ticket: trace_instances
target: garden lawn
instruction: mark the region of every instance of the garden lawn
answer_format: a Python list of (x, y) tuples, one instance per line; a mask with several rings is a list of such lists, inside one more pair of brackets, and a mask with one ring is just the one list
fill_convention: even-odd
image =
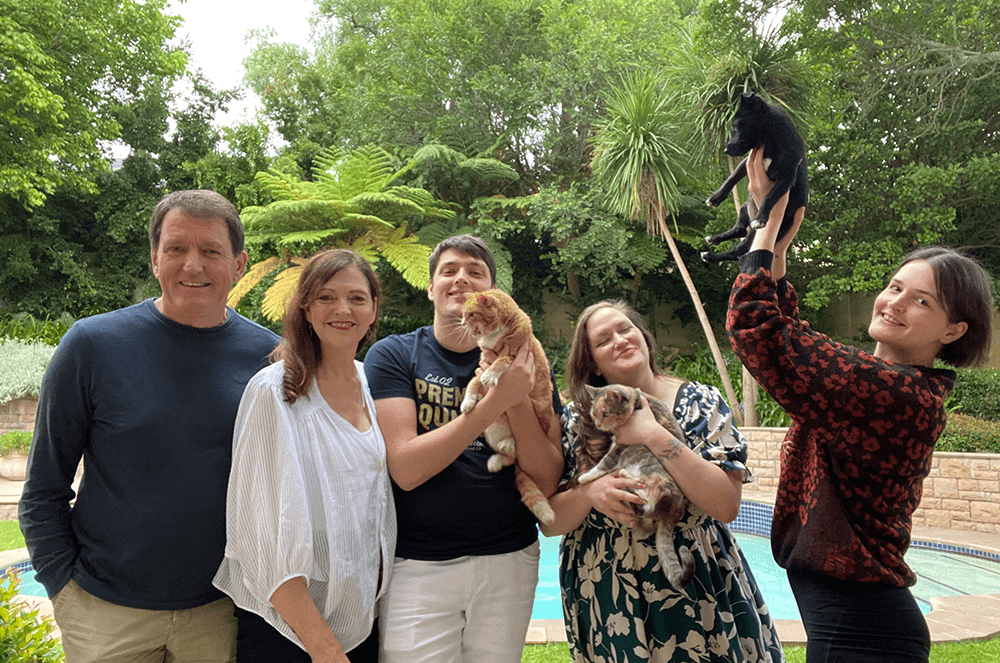
[[(929, 659), (929, 663), (1000, 663), (1000, 637), (986, 641), (932, 645)], [(568, 647), (565, 643), (550, 643), (545, 645), (529, 645), (525, 647), (521, 663), (571, 663)], [(784, 647), (787, 663), (805, 663), (805, 647)]]
[(24, 548), (25, 544), (24, 539), (19, 529), (18, 521), (0, 521), (0, 551)]

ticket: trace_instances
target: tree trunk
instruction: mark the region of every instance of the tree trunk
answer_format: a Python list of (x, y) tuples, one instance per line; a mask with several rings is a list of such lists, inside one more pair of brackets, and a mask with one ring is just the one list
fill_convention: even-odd
[[(743, 400), (742, 404), (745, 423), (746, 426), (759, 426), (759, 419), (756, 410), (759, 395), (758, 388), (758, 383), (744, 366), (742, 369), (742, 386)], [(738, 187), (734, 187), (732, 191), (735, 209), (738, 218), (741, 208), (741, 203), (739, 198)], [(730, 173), (734, 170), (734, 157), (727, 157)]]
[(706, 313), (695, 286), (690, 276), (667, 225), (661, 208), (657, 215), (657, 219), (660, 232), (667, 242), (676, 264), (688, 289), (707, 340), (711, 350), (721, 377), (728, 402), (733, 405), (732, 410), (734, 420), (738, 426), (743, 426), (743, 419), (729, 375)]

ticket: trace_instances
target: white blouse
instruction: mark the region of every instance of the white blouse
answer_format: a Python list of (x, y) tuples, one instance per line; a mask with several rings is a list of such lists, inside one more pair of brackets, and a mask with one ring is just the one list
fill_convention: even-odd
[(300, 576), (306, 580), (311, 597), (346, 652), (356, 647), (369, 635), (374, 620), (376, 600), (388, 584), (396, 540), (396, 519), (387, 466), (384, 441), (376, 422), (375, 409), (361, 362), (355, 362), (372, 426), (362, 433), (328, 406), (314, 381), (308, 393), (290, 404), (283, 400), (282, 385), (284, 366), (281, 361), (262, 370), (250, 380), (243, 395), (235, 425), (233, 457), (227, 500), (227, 541), (224, 559), (212, 583), (231, 597), (237, 606), (258, 614), (296, 644), (303, 644), (268, 601), (276, 589), (289, 579)]

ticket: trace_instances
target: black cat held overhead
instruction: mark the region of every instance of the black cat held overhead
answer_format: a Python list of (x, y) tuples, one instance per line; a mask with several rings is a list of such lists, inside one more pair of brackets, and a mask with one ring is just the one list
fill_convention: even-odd
[[(779, 233), (779, 238), (784, 236), (792, 226), (796, 210), (808, 204), (807, 170), (804, 144), (793, 123), (784, 110), (768, 103), (751, 91), (742, 95), (733, 121), (733, 133), (724, 151), (728, 156), (742, 156), (758, 146), (763, 146), (763, 154), (768, 176), (775, 184), (758, 209), (751, 196), (741, 208), (736, 224), (729, 230), (705, 239), (712, 246), (734, 238), (745, 238), (734, 249), (721, 253), (702, 252), (701, 257), (706, 262), (736, 260), (749, 251), (756, 229), (766, 226), (772, 206), (787, 192), (791, 193)], [(735, 185), (746, 176), (748, 158), (744, 158), (723, 184), (706, 202), (711, 206), (718, 206), (727, 198)]]

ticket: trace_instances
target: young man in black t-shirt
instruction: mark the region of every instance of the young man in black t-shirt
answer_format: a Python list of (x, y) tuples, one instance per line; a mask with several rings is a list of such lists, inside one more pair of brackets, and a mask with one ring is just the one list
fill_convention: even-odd
[(385, 441), (399, 524), (396, 558), (389, 589), (380, 607), (381, 662), (463, 661), (516, 663), (520, 661), (537, 579), (538, 547), (535, 520), (520, 500), (511, 466), (494, 475), (486, 469), (491, 452), (481, 437), (485, 427), (506, 410), (518, 445), (518, 464), (546, 494), (554, 493), (562, 467), (558, 394), (553, 394), (557, 419), (546, 437), (527, 397), (534, 380), (549, 377), (535, 375), (532, 359), (526, 346), (500, 381), (469, 414), (460, 413), (461, 399), (480, 362), (480, 353), (475, 341), (459, 326), (466, 294), (495, 287), (495, 262), (484, 242), (468, 234), (443, 241), (431, 255), (428, 297), (434, 304), (434, 324), (406, 334), (384, 338), (368, 351), (365, 368)]

